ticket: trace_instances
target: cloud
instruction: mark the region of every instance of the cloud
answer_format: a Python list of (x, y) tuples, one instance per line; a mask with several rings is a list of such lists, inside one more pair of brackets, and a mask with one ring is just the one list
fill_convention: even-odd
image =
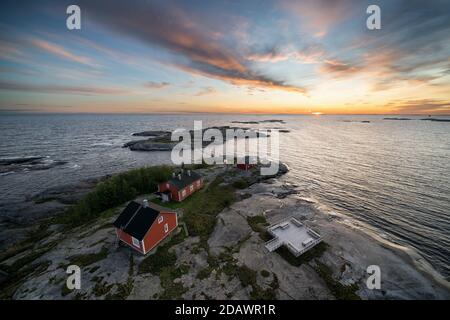
[[(300, 1), (296, 0), (282, 0), (280, 3), (281, 7), (291, 14), (293, 14), (298, 17), (299, 21), (306, 25), (316, 37), (322, 37), (326, 35), (332, 27), (348, 18), (351, 14), (358, 3), (357, 1), (347, 0), (304, 0)], [(366, 11), (361, 11), (363, 15)]]
[(252, 53), (247, 56), (247, 60), (259, 62), (269, 62), (274, 63), (282, 61), (290, 60), (297, 63), (306, 64), (311, 64), (318, 63), (324, 59), (325, 53), (319, 45), (307, 45), (300, 49), (290, 48), (289, 46), (285, 48), (281, 48), (274, 46), (264, 50), (258, 52)]
[(411, 100), (403, 102), (395, 102), (385, 105), (388, 107), (395, 113), (412, 114), (450, 114), (450, 101), (437, 100), (433, 99), (424, 99), (420, 100)]
[(130, 93), (129, 91), (117, 88), (99, 87), (70, 86), (56, 85), (37, 85), (33, 84), (13, 83), (2, 81), (0, 81), (0, 90), (14, 91), (29, 92), (44, 93), (59, 94), (71, 94), (94, 95), (98, 94), (101, 95), (118, 95)]
[(46, 52), (65, 60), (81, 64), (92, 67), (99, 67), (89, 58), (84, 56), (78, 55), (72, 53), (60, 46), (41, 39), (31, 39), (30, 41), (32, 45)]
[(283, 81), (266, 76), (252, 70), (246, 63), (246, 59), (241, 56), (230, 46), (220, 42), (220, 38), (213, 32), (190, 17), (188, 10), (182, 10), (170, 4), (156, 6), (155, 2), (140, 2), (134, 5), (130, 6), (122, 1), (110, 1), (106, 7), (101, 1), (88, 1), (80, 3), (92, 14), (92, 21), (105, 26), (110, 30), (140, 41), (150, 46), (157, 46), (173, 53), (171, 64), (185, 71), (228, 82), (237, 85), (251, 85), (288, 91), (305, 92), (304, 88), (289, 85)]
[(204, 87), (204, 88), (195, 94), (195, 96), (202, 96), (212, 94), (216, 92), (218, 92), (212, 87)]
[(329, 74), (335, 77), (343, 77), (355, 74), (363, 70), (363, 68), (358, 66), (347, 63), (337, 60), (327, 60), (323, 62), (323, 63), (319, 68), (319, 72), (325, 74)]
[(152, 89), (159, 89), (164, 88), (171, 85), (167, 82), (156, 82), (150, 81), (146, 83), (145, 82), (144, 87)]

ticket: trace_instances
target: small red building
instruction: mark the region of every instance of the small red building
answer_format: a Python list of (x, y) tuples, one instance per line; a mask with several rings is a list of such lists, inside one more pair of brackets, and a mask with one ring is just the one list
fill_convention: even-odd
[(190, 195), (198, 190), (203, 187), (203, 178), (197, 173), (190, 170), (183, 170), (178, 174), (174, 173), (171, 179), (158, 185), (158, 191), (160, 195), (163, 202), (170, 201), (170, 200), (175, 201), (181, 202)]
[(236, 167), (242, 170), (244, 170), (246, 171), (256, 166), (257, 162), (257, 159), (253, 157), (247, 156), (244, 157), (237, 160), (237, 162)]
[(142, 254), (145, 254), (154, 248), (177, 227), (178, 223), (176, 212), (166, 208), (161, 207), (144, 200), (142, 204), (133, 201), (128, 204), (113, 224), (116, 229), (116, 235), (120, 240)]

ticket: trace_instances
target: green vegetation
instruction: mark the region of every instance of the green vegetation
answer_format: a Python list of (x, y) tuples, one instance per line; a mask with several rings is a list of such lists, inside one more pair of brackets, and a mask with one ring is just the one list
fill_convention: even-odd
[(297, 267), (316, 258), (320, 258), (325, 251), (329, 245), (322, 241), (322, 242), (318, 244), (308, 251), (304, 253), (300, 256), (296, 258), (284, 245), (274, 251), (292, 265)]
[(270, 276), (270, 272), (264, 269), (260, 271), (261, 276), (265, 278), (269, 277)]
[(341, 300), (358, 300), (361, 298), (355, 293), (358, 289), (358, 285), (356, 283), (351, 285), (344, 285), (339, 282), (333, 278), (332, 274), (332, 270), (326, 265), (320, 262), (321, 261), (316, 261), (316, 265), (314, 269), (325, 282), (327, 286), (336, 299)]
[(251, 269), (244, 265), (242, 266), (237, 268), (237, 275), (243, 286), (246, 287), (250, 285), (252, 286), (256, 285), (257, 272)]
[(189, 271), (189, 266), (185, 265), (181, 265), (180, 267), (173, 266), (166, 268), (160, 273), (160, 277), (161, 285), (164, 289), (164, 290), (159, 298), (162, 299), (178, 299), (182, 297), (180, 296), (188, 290), (184, 287), (181, 282), (175, 283), (174, 280), (181, 277), (181, 276)]
[(52, 233), (47, 230), (48, 224), (41, 224), (36, 230), (29, 233), (26, 239), (15, 244), (0, 254), (0, 262), (1, 262), (7, 259), (25, 251), (32, 248), (35, 244)]
[(155, 166), (131, 170), (111, 177), (100, 183), (80, 201), (75, 205), (70, 207), (64, 214), (57, 218), (55, 222), (63, 223), (71, 227), (78, 226), (97, 218), (104, 211), (117, 206), (135, 198), (137, 195), (156, 192), (158, 183), (165, 181), (169, 178), (173, 169), (168, 166)]
[(208, 186), (192, 195), (183, 201), (182, 207), (184, 211), (184, 215), (183, 219), (191, 236), (200, 236), (202, 242), (208, 239), (214, 228), (216, 215), (232, 203), (235, 199), (234, 193), (235, 189), (229, 185), (221, 185), (224, 181), (223, 176), (218, 176)]
[(176, 254), (168, 249), (172, 248), (175, 245), (181, 243), (186, 237), (185, 233), (179, 229), (178, 233), (172, 236), (168, 242), (158, 247), (156, 252), (145, 258), (140, 264), (138, 268), (138, 273), (151, 273), (159, 276), (162, 288), (164, 289), (163, 293), (158, 297), (161, 299), (179, 299), (183, 293), (188, 290), (180, 283), (174, 283), (175, 279), (188, 272), (189, 268), (187, 265), (176, 267)]
[(18, 287), (23, 283), (25, 277), (31, 277), (39, 274), (45, 271), (51, 265), (51, 261), (44, 261), (42, 262), (26, 265), (21, 268), (8, 276), (8, 277), (5, 281), (1, 283), (0, 298), (1, 300), (8, 299), (12, 299), (13, 296)]
[(268, 224), (265, 217), (261, 215), (256, 216), (248, 217), (247, 216), (247, 221), (249, 225), (253, 231), (258, 233), (260, 238), (264, 241), (268, 241), (273, 237), (267, 232), (266, 228), (267, 224)]
[[(113, 294), (107, 294), (106, 299), (111, 300), (124, 300), (128, 298), (128, 297), (131, 293), (134, 287), (134, 281), (133, 277), (134, 273), (134, 262), (133, 253), (130, 253), (129, 261), (129, 265), (128, 276), (127, 281), (124, 283), (118, 283), (117, 286), (116, 292)], [(111, 285), (106, 288), (105, 289), (109, 291), (110, 290), (112, 285)]]
[(251, 299), (256, 300), (271, 300), (276, 299), (276, 291), (279, 287), (277, 275), (273, 274), (273, 280), (269, 286), (269, 288), (265, 289), (261, 288), (257, 283), (257, 272), (251, 269), (244, 265), (237, 268), (237, 275), (239, 279), (244, 287), (251, 286), (253, 291), (250, 294)]
[(273, 272), (273, 279), (269, 286), (270, 287), (266, 289), (262, 289), (259, 285), (254, 285), (251, 294), (251, 299), (256, 300), (274, 300), (278, 297), (276, 295), (276, 291), (279, 287), (279, 284), (277, 276)]
[(244, 189), (248, 187), (249, 187), (249, 183), (244, 179), (242, 178), (233, 182), (233, 187), (237, 189)]
[(102, 296), (108, 294), (111, 289), (113, 285), (114, 284), (107, 285), (107, 283), (105, 282), (97, 282), (93, 288), (93, 292), (96, 297)]
[(160, 273), (164, 268), (168, 268), (174, 265), (176, 261), (176, 256), (174, 252), (169, 252), (170, 248), (175, 245), (182, 242), (186, 237), (183, 231), (179, 231), (177, 234), (173, 235), (169, 241), (162, 245), (159, 245), (156, 252), (147, 256), (139, 265), (138, 269), (138, 273), (142, 274), (145, 273), (151, 273), (156, 275)]
[(198, 272), (196, 278), (200, 280), (207, 279), (213, 270), (214, 269), (210, 266), (209, 266), (203, 269)]
[(69, 260), (69, 264), (72, 265), (76, 265), (80, 267), (80, 268), (86, 266), (90, 265), (98, 261), (102, 260), (106, 258), (108, 254), (108, 250), (106, 247), (102, 247), (102, 248), (98, 253), (84, 254), (75, 255), (70, 257)]

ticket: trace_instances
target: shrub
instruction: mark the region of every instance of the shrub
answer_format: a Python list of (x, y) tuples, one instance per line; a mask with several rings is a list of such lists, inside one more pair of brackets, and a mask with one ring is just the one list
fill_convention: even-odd
[(131, 200), (139, 194), (151, 193), (156, 191), (158, 183), (165, 181), (170, 177), (172, 170), (169, 166), (155, 166), (153, 167), (143, 168), (131, 170), (111, 177), (100, 183), (82, 199), (75, 205), (69, 208), (63, 215), (58, 218), (56, 222), (63, 223), (72, 227), (80, 225), (98, 217), (103, 212), (108, 209), (112, 208)]
[(270, 272), (266, 270), (262, 270), (260, 271), (261, 277), (262, 275), (265, 279), (266, 278), (270, 276)]
[(240, 179), (233, 182), (233, 187), (237, 189), (244, 189), (248, 187), (249, 186), (248, 182), (244, 179)]
[(327, 286), (336, 299), (341, 300), (360, 300), (360, 297), (355, 293), (358, 289), (357, 284), (347, 285), (342, 284), (338, 281), (334, 279), (332, 275), (332, 270), (328, 266), (324, 264), (319, 261), (316, 261), (316, 265), (315, 270), (319, 275), (325, 282)]

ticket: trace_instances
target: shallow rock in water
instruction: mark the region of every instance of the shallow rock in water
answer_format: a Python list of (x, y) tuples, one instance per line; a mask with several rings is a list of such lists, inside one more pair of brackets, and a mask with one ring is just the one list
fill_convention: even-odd
[(5, 174), (15, 172), (31, 171), (40, 170), (47, 170), (62, 165), (67, 164), (67, 161), (59, 160), (53, 160), (47, 157), (22, 157), (20, 158), (6, 158), (0, 159), (0, 174)]
[(177, 143), (162, 143), (154, 142), (154, 141), (150, 139), (148, 140), (144, 140), (132, 141), (125, 144), (124, 143), (124, 147), (128, 147), (130, 150), (135, 151), (171, 151), (176, 144)]
[(151, 131), (145, 131), (131, 134), (134, 136), (145, 136), (152, 137), (169, 136), (170, 138), (171, 132), (167, 131), (153, 131), (149, 130)]

